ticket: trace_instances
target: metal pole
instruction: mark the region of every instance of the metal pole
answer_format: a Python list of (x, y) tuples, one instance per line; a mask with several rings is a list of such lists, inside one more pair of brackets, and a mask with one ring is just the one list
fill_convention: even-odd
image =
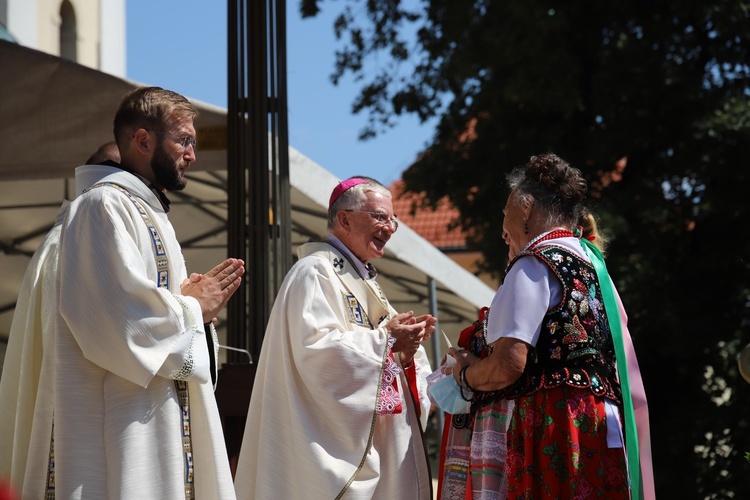
[[(228, 345), (251, 352), (254, 359), (258, 358), (273, 300), (283, 278), (291, 265), (291, 191), (289, 177), (286, 66), (286, 12), (284, 0), (228, 0), (228, 249), (229, 255), (244, 258), (246, 265), (246, 274), (242, 285), (228, 305)], [(234, 363), (240, 360), (236, 352), (230, 352), (227, 358)]]
[[(433, 370), (440, 366), (440, 362), (442, 358), (440, 346), (441, 345), (442, 335), (438, 319), (438, 323), (435, 324), (436, 329), (432, 336), (433, 357), (432, 364)], [(436, 282), (434, 278), (428, 276), (428, 293), (430, 314), (439, 319), (438, 313), (437, 300), (437, 293)], [(438, 435), (441, 435), (444, 424), (445, 414), (438, 408), (439, 427)]]

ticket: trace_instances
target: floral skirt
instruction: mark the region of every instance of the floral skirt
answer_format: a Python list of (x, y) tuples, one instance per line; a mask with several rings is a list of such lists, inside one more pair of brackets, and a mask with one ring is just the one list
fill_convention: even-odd
[(517, 399), (508, 432), (508, 446), (506, 467), (508, 498), (529, 500), (546, 498), (575, 499), (605, 498), (609, 499), (630, 499), (628, 476), (624, 448), (609, 448), (607, 444), (607, 426), (604, 399), (593, 395), (590, 391), (565, 386), (552, 389), (542, 389), (528, 396)]

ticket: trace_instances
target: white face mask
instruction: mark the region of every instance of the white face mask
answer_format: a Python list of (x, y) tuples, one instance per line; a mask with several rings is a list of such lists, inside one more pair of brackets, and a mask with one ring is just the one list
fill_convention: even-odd
[(453, 415), (469, 413), (471, 402), (465, 400), (463, 396), (471, 399), (472, 393), (470, 392), (462, 396), (461, 390), (453, 376), (444, 374), (438, 369), (427, 377), (428, 385), (427, 391), (432, 401), (440, 407), (444, 411)]

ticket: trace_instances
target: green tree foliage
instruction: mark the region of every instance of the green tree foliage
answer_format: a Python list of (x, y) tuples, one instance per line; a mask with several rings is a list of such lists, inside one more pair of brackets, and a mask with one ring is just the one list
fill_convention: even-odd
[(409, 190), (424, 193), (429, 204), (446, 195), (460, 211), (462, 227), (472, 235), (471, 244), (483, 251), (487, 268), (501, 273), (507, 252), (501, 238), (506, 173), (535, 154), (552, 150), (582, 170), (591, 183), (590, 201), (611, 241), (608, 264), (627, 310), (649, 400), (657, 492), (661, 498), (750, 498), (746, 453), (749, 449), (750, 387), (738, 375), (735, 353), (748, 342), (750, 261), (749, 212), (750, 109), (749, 98), (750, 3), (743, 0), (622, 0), (618, 2), (530, 0), (520, 1), (442, 0), (402, 2), (395, 0), (332, 2), (300, 0), (303, 15), (314, 16), (322, 5), (342, 10), (334, 26), (342, 41), (332, 78), (334, 82), (350, 73), (363, 86), (352, 110), (368, 116), (360, 137), (365, 139), (388, 129), (403, 112), (440, 120), (431, 144), (403, 177)]

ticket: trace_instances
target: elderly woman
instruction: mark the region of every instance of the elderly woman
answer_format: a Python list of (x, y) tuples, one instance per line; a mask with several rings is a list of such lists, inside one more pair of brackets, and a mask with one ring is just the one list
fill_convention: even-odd
[[(515, 402), (507, 432), (507, 458), (504, 471), (505, 491), (496, 491), (481, 498), (579, 498), (631, 498), (641, 498), (641, 482), (637, 438), (626, 358), (633, 355), (630, 338), (618, 311), (620, 303), (598, 250), (581, 235), (580, 221), (586, 220), (582, 203), (588, 187), (580, 172), (552, 153), (531, 157), (526, 166), (515, 169), (508, 178), (511, 191), (504, 210), (503, 237), (509, 248), (509, 260), (503, 281), (491, 304), (485, 328), (478, 333), (489, 354), (480, 359), (469, 351), (449, 351), (458, 360), (451, 370), (465, 398), (472, 400), (472, 415), (485, 415), (482, 409), (506, 399)], [(636, 390), (643, 392), (639, 373), (635, 375)], [(472, 443), (472, 460), (476, 454)]]

